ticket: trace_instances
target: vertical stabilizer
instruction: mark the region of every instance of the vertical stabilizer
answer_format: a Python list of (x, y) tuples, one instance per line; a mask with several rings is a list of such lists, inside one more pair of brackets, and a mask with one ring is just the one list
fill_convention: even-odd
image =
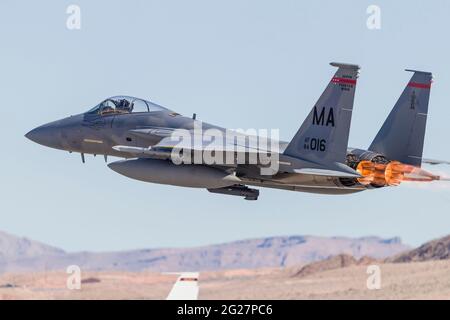
[(385, 155), (389, 159), (420, 167), (422, 162), (422, 157), (424, 142), (432, 77), (432, 73), (413, 70), (406, 70), (414, 73), (383, 125), (370, 146), (369, 150)]
[(350, 64), (331, 63), (332, 66), (339, 67), (317, 102), (284, 152), (285, 155), (327, 166), (336, 163), (345, 163), (354, 99), (355, 91), (359, 70), (359, 66)]

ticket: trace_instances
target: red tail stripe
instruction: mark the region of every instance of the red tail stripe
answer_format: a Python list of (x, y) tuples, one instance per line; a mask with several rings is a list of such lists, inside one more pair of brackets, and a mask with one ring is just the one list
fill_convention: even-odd
[(352, 84), (356, 84), (356, 80), (354, 79), (350, 79), (337, 77), (333, 77), (331, 81), (334, 83), (341, 83)]
[(426, 89), (430, 89), (431, 87), (431, 83), (425, 84), (423, 83), (409, 82), (408, 86), (410, 87)]
[(198, 278), (194, 278), (184, 277), (185, 278), (180, 278), (179, 282), (180, 281), (198, 281)]

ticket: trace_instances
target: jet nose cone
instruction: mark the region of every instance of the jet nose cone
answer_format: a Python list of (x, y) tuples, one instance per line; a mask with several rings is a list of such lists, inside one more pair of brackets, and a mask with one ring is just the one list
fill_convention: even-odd
[(34, 142), (39, 143), (40, 139), (39, 140), (40, 130), (37, 129), (39, 128), (36, 128), (30, 131), (26, 134), (25, 133), (25, 137)]
[(57, 126), (49, 125), (43, 125), (32, 130), (25, 135), (25, 137), (34, 142), (48, 147), (55, 148), (60, 148), (60, 131)]

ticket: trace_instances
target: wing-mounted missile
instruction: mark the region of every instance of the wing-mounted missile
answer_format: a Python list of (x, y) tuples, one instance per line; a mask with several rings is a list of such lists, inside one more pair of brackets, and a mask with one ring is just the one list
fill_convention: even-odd
[(129, 130), (128, 132), (132, 135), (134, 135), (143, 138), (147, 138), (150, 136), (155, 136), (163, 138), (166, 137), (170, 136), (174, 131), (175, 130), (171, 128), (157, 127), (151, 127), (153, 128), (137, 129)]
[(171, 150), (157, 149), (151, 147), (145, 148), (140, 147), (126, 146), (118, 145), (118, 146), (111, 147), (117, 151), (130, 154), (133, 157), (145, 158), (160, 159), (170, 159), (171, 157)]

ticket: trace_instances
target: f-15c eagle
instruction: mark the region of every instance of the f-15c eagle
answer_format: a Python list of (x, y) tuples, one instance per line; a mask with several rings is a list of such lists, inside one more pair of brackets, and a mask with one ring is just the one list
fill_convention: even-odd
[(133, 179), (155, 183), (206, 189), (213, 193), (241, 196), (248, 200), (257, 200), (260, 190), (248, 186), (275, 188), (285, 190), (327, 194), (348, 194), (365, 190), (398, 185), (404, 181), (425, 182), (446, 179), (421, 168), (422, 163), (439, 164), (449, 162), (423, 159), (422, 155), (432, 77), (432, 73), (412, 70), (413, 75), (388, 117), (368, 149), (348, 148), (348, 140), (359, 68), (356, 64), (331, 63), (337, 70), (309, 114), (292, 139), (288, 142), (223, 128), (197, 120), (195, 116), (186, 117), (154, 103), (142, 99), (126, 96), (108, 98), (87, 112), (43, 125), (27, 133), (26, 137), (35, 142), (52, 148), (81, 153), (83, 162), (86, 154), (110, 156), (126, 158), (107, 164), (111, 169)]

